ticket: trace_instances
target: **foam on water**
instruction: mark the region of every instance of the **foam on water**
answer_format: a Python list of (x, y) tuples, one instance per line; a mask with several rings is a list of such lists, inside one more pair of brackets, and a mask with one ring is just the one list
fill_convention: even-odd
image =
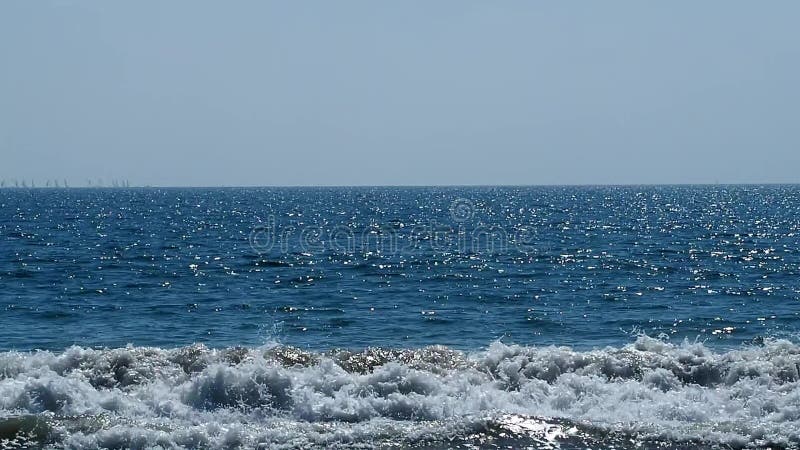
[(611, 439), (642, 443), (664, 441), (674, 444), (699, 441), (732, 446), (782, 445), (791, 447), (800, 444), (800, 346), (785, 340), (775, 340), (718, 353), (699, 343), (669, 344), (647, 336), (623, 347), (582, 352), (563, 347), (523, 347), (496, 342), (483, 351), (465, 353), (438, 346), (415, 350), (369, 349), (313, 353), (278, 345), (250, 348), (210, 349), (200, 346), (171, 349), (132, 347), (98, 350), (72, 346), (63, 352), (1, 353), (0, 362), (0, 437), (6, 445), (26, 433), (41, 445), (73, 448), (220, 447), (391, 446), (447, 447), (503, 444), (536, 447), (577, 445)]

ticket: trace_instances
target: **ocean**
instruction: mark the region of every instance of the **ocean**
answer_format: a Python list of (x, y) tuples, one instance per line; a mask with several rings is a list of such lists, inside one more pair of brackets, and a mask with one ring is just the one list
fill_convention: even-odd
[(0, 189), (0, 448), (611, 448), (799, 448), (800, 432), (800, 185), (728, 186), (186, 188)]

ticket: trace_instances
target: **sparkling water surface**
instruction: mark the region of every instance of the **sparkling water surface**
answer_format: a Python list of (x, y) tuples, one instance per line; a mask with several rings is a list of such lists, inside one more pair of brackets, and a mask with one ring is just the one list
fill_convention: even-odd
[(478, 448), (585, 449), (800, 448), (799, 186), (630, 186), (590, 187), (108, 189), (1, 189), (0, 199), (0, 448), (92, 449), (103, 448), (327, 448)]
[(271, 340), (311, 349), (381, 347), (411, 348), (440, 344), (462, 349), (483, 348), (495, 340), (528, 345), (558, 344), (582, 348), (627, 344), (637, 332), (674, 341), (702, 339), (707, 345), (725, 348), (765, 337), (792, 337), (800, 328), (800, 244), (800, 186), (630, 186), (622, 187), (307, 188), (143, 189), (0, 189), (0, 312), (0, 349), (63, 349), (74, 344), (91, 347), (137, 345), (176, 347), (200, 342), (212, 347), (262, 344)]

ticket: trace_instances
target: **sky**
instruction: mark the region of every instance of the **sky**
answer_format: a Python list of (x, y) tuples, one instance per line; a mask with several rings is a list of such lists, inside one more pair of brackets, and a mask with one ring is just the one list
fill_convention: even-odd
[(800, 3), (794, 0), (761, 2), (723, 0), (654, 2), (644, 1), (349, 1), (142, 1), (4, 0), (0, 2), (0, 178), (33, 180), (41, 186), (49, 179), (67, 179), (72, 186), (126, 179), (133, 185), (176, 186), (592, 184), (729, 183), (800, 183)]

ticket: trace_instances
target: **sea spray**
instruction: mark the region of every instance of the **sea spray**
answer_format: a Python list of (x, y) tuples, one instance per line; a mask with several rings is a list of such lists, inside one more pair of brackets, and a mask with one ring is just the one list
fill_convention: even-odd
[(0, 427), (7, 442), (23, 434), (45, 446), (78, 448), (219, 447), (287, 446), (439, 446), (510, 442), (515, 446), (541, 447), (543, 442), (568, 448), (588, 443), (635, 442), (646, 446), (656, 442), (677, 446), (699, 441), (708, 445), (756, 446), (761, 445), (797, 446), (800, 440), (800, 377), (796, 371), (800, 347), (787, 340), (770, 340), (728, 351), (715, 351), (699, 343), (673, 344), (643, 336), (628, 345), (581, 352), (567, 347), (507, 345), (496, 341), (482, 351), (464, 352), (446, 348), (337, 350), (313, 352), (280, 345), (210, 349), (200, 345), (171, 349), (131, 346), (109, 350), (71, 347), (62, 352), (5, 352), (0, 355)]

